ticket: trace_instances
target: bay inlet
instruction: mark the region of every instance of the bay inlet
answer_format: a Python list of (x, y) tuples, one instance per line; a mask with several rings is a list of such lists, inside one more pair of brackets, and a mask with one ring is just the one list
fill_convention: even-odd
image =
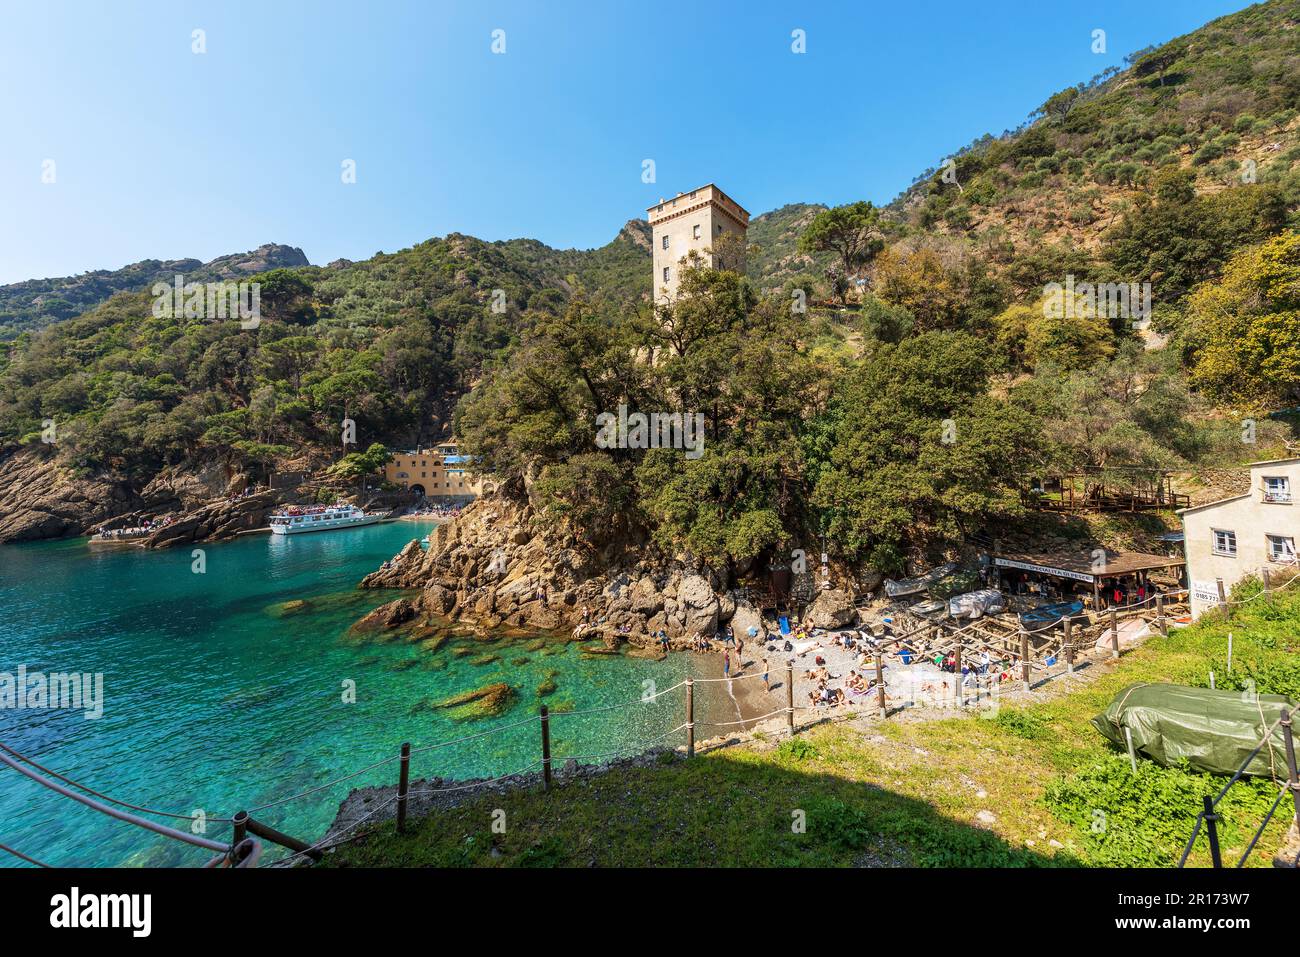
[[(205, 573), (195, 574), (191, 548), (89, 550), (81, 540), (0, 547), (0, 672), (103, 674), (102, 714), (93, 720), (71, 708), (0, 709), (0, 741), (59, 773), (124, 802), (208, 819), (204, 836), (223, 841), (230, 827), (218, 819), (307, 791), (397, 754), (403, 740), (418, 747), (517, 723), (546, 702), (555, 714), (551, 730), (554, 759), (637, 748), (642, 742), (682, 744), (682, 734), (663, 736), (683, 722), (680, 692), (641, 704), (646, 687), (668, 688), (690, 673), (716, 675), (717, 661), (679, 653), (659, 662), (616, 655), (584, 655), (581, 645), (558, 638), (476, 636), (457, 628), (436, 651), (400, 635), (352, 635), (350, 625), (394, 594), (357, 590), (356, 582), (433, 523), (395, 523), (301, 536), (247, 536), (228, 543), (203, 545)], [(5, 840), (53, 866), (192, 866), (207, 855), (82, 807), (10, 771), (1, 771), (0, 812)], [(532, 723), (419, 756), (412, 761), (411, 778), (496, 776), (518, 770), (538, 758), (537, 725)], [(289, 834), (313, 841), (322, 835), (351, 787), (395, 782), (396, 762), (255, 815)], [(511, 705), (497, 716), (466, 722), (431, 704), (498, 681), (512, 686)], [(718, 683), (697, 692), (697, 721), (735, 721), (735, 699)], [(576, 713), (626, 701), (630, 706), (589, 714)]]

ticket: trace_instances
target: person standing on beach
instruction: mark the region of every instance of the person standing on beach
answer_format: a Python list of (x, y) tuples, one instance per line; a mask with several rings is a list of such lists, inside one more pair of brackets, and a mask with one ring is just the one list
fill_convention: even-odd
[(768, 661), (765, 657), (762, 661), (763, 672), (762, 675), (762, 679), (766, 690), (770, 692), (769, 675)]
[(724, 677), (729, 677), (730, 669), (730, 653), (729, 649), (724, 649)]

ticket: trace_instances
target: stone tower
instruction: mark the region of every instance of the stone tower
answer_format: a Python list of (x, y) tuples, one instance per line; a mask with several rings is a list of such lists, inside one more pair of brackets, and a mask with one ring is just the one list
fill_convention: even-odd
[[(647, 219), (652, 228), (655, 302), (660, 303), (670, 301), (676, 297), (682, 260), (692, 251), (697, 251), (709, 267), (744, 271), (743, 249), (750, 214), (712, 183), (686, 193), (678, 193), (673, 199), (663, 199), (647, 209)], [(733, 259), (739, 256), (739, 261), (720, 261), (721, 257), (713, 251), (715, 243), (723, 237), (735, 237)]]

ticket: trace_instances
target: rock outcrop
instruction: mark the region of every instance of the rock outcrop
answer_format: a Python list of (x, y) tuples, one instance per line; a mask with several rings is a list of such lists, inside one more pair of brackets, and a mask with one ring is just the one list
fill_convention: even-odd
[(234, 538), (239, 532), (266, 527), (271, 511), (281, 503), (283, 497), (274, 491), (265, 491), (235, 498), (222, 498), (208, 502), (184, 514), (177, 520), (160, 528), (142, 540), (143, 546), (151, 548), (162, 548), (202, 541), (220, 541)]
[(644, 648), (656, 647), (660, 630), (669, 638), (669, 647), (688, 648), (697, 634), (712, 635), (728, 621), (744, 636), (750, 627), (763, 634), (762, 618), (750, 603), (719, 589), (720, 583), (699, 563), (686, 558), (666, 559), (647, 547), (611, 546), (600, 552), (584, 549), (563, 534), (539, 524), (532, 504), (497, 494), (476, 501), (452, 521), (440, 525), (430, 534), (427, 552), (414, 540), (382, 568), (364, 577), (363, 588), (417, 589), (418, 595), (407, 600), (429, 621), (450, 618), (486, 629), (517, 628), (572, 632), (577, 637), (589, 637), (611, 650), (623, 641)]
[(857, 623), (858, 615), (852, 599), (848, 594), (837, 589), (827, 589), (820, 592), (809, 607), (805, 615), (805, 622), (815, 627), (831, 630), (845, 627)]
[(21, 450), (0, 461), (0, 544), (82, 535), (88, 527), (138, 508), (142, 501), (126, 485), (104, 476), (79, 477), (57, 463), (51, 450), (45, 446)]

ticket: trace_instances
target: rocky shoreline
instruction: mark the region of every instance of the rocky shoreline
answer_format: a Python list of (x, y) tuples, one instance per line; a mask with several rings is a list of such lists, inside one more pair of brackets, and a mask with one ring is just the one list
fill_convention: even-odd
[[(148, 534), (106, 543), (159, 549), (191, 543), (228, 541), (248, 531), (266, 528), (273, 509), (292, 504), (314, 504), (315, 484), (249, 491), (249, 477), (241, 473), (231, 474), (218, 463), (164, 468), (141, 488), (106, 474), (83, 477), (61, 464), (48, 446), (23, 449), (0, 461), (0, 545), (79, 536), (139, 527), (148, 519), (154, 524)], [(405, 500), (404, 493), (375, 493), (361, 507), (389, 509)]]
[[(410, 593), (377, 608), (357, 626), (383, 628), (451, 620), (485, 630), (507, 627), (548, 631), (572, 631), (583, 638), (600, 639), (611, 649), (625, 642), (643, 649), (661, 645), (659, 632), (666, 634), (668, 650), (689, 650), (699, 634), (710, 638), (729, 625), (740, 639), (766, 642), (770, 632), (760, 612), (739, 590), (726, 588), (714, 572), (685, 556), (666, 558), (648, 549), (620, 548), (592, 554), (542, 525), (532, 504), (498, 494), (478, 500), (430, 533), (427, 551), (415, 540), (359, 584), (363, 588), (404, 590)], [(830, 629), (857, 622), (854, 597), (834, 589), (821, 592), (807, 610), (809, 623)]]

